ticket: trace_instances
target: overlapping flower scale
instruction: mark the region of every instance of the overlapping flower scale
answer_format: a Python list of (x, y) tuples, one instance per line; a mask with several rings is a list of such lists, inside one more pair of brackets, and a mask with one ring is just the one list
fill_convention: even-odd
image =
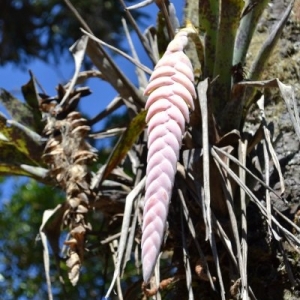
[(149, 95), (146, 105), (146, 109), (148, 109), (146, 120), (148, 124), (148, 147), (147, 170), (146, 188), (143, 219), (142, 238), (142, 253), (143, 275), (144, 282), (148, 283), (150, 279), (158, 257), (164, 236), (165, 227), (177, 166), (177, 162), (185, 128), (185, 123), (189, 123), (189, 109), (194, 110), (194, 102), (193, 98), (197, 98), (194, 86), (194, 75), (192, 66), (190, 61), (183, 51), (188, 42), (188, 35), (190, 30), (184, 28), (177, 33), (175, 37), (170, 43), (165, 53), (156, 66), (145, 91), (145, 95)]

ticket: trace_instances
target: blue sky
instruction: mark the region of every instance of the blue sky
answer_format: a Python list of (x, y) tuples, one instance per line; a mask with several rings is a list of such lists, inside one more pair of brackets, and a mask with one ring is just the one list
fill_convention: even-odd
[[(0, 68), (0, 88), (3, 88), (11, 93), (20, 100), (23, 100), (20, 87), (30, 80), (28, 71), (31, 70), (48, 95), (52, 96), (56, 94), (55, 87), (60, 83), (66, 83), (71, 79), (74, 71), (74, 65), (72, 61), (70, 53), (66, 53), (66, 60), (62, 59), (59, 65), (50, 65), (38, 60), (31, 61), (25, 69), (20, 69), (11, 64), (4, 67)], [(91, 79), (86, 84), (92, 91), (92, 95), (81, 100), (80, 109), (91, 118), (94, 114), (102, 110), (117, 94), (110, 85), (98, 79)], [(126, 75), (134, 82), (136, 82), (136, 77), (134, 67), (129, 61), (121, 57), (114, 57), (114, 60)], [(147, 7), (139, 10), (147, 13), (151, 18), (143, 22), (148, 25), (155, 24), (158, 10), (155, 2)], [(0, 197), (0, 206), (3, 201), (8, 201), (13, 191), (15, 182), (12, 178), (7, 181)], [(147, 64), (149, 61), (140, 44), (135, 33), (132, 34), (133, 41), (137, 47), (138, 54), (142, 63)], [(182, 16), (182, 9), (184, 0), (173, 0), (178, 16)], [(123, 46), (128, 49), (126, 40), (124, 40)], [(4, 111), (0, 104), (0, 111)], [(181, 22), (181, 17), (178, 18)]]
[[(74, 71), (74, 65), (71, 58), (71, 54), (66, 53), (66, 60), (62, 59), (59, 65), (50, 65), (38, 60), (33, 60), (27, 65), (25, 69), (20, 69), (11, 64), (4, 67), (0, 68), (0, 88), (3, 88), (19, 99), (23, 101), (21, 90), (21, 86), (27, 83), (29, 79), (29, 70), (31, 70), (48, 95), (52, 96), (56, 94), (55, 87), (60, 83), (66, 83), (71, 79)], [(102, 110), (117, 94), (107, 83), (97, 79), (91, 79), (86, 84), (92, 91), (92, 95), (81, 100), (81, 110), (90, 117)], [(8, 177), (3, 185), (1, 185), (0, 198), (0, 212), (3, 207), (3, 203), (10, 201), (10, 197), (15, 191), (17, 185), (26, 181), (27, 179), (23, 177)], [(128, 77), (132, 82), (136, 82), (136, 78), (134, 66), (129, 62), (123, 58), (119, 57), (113, 57), (116, 63)], [(141, 10), (149, 14), (150, 18), (144, 22), (146, 25), (155, 24), (158, 10), (157, 5), (153, 4), (148, 7)], [(141, 62), (149, 65), (149, 61), (140, 44), (136, 35), (134, 33), (132, 36), (134, 43), (137, 47), (138, 54)], [(184, 0), (172, 0), (175, 5), (178, 15), (181, 15)], [(124, 47), (128, 49), (127, 42), (124, 40)], [(4, 112), (3, 108), (0, 103), (0, 112)], [(21, 299), (26, 299), (26, 297), (22, 297)], [(0, 281), (4, 279), (0, 277)], [(6, 295), (2, 295), (4, 298)]]

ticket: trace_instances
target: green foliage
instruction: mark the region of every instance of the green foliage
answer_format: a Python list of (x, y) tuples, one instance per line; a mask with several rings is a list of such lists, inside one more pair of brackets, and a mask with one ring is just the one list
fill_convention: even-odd
[(44, 164), (41, 159), (44, 147), (44, 141), (41, 135), (43, 127), (41, 111), (39, 109), (38, 94), (35, 79), (31, 73), (31, 78), (27, 84), (22, 87), (22, 90), (25, 101), (25, 103), (16, 98), (4, 89), (0, 89), (0, 102), (6, 109), (12, 118), (12, 120), (8, 120), (4, 115), (0, 114), (0, 126), (1, 130), (0, 139), (0, 148), (1, 152), (0, 163), (0, 174), (20, 175), (43, 179), (45, 176), (46, 170), (42, 168)]
[(113, 169), (117, 167), (126, 156), (128, 152), (131, 148), (144, 129), (146, 125), (145, 121), (146, 111), (142, 111), (142, 112), (138, 114), (135, 118), (133, 118), (125, 131), (120, 138), (107, 162), (107, 164), (102, 176), (102, 179), (105, 179), (113, 170)]
[[(0, 292), (4, 300), (13, 299), (47, 299), (47, 290), (43, 260), (43, 247), (39, 235), (39, 230), (43, 213), (47, 209), (51, 209), (64, 201), (64, 194), (51, 186), (42, 185), (33, 180), (16, 180), (13, 186), (14, 192), (11, 198), (6, 200), (1, 209), (0, 218), (0, 225), (2, 229), (0, 235)], [(89, 237), (88, 241), (89, 245), (93, 245), (93, 251), (86, 257), (85, 266), (83, 270), (79, 285), (75, 289), (70, 283), (67, 277), (67, 271), (63, 259), (60, 264), (61, 270), (61, 275), (65, 283), (64, 285), (60, 284), (54, 257), (52, 254), (51, 263), (51, 276), (52, 280), (54, 297), (69, 299), (99, 299), (99, 295), (104, 295), (105, 291), (105, 285), (108, 281), (106, 278), (112, 270), (112, 266), (102, 264), (103, 256), (109, 256), (110, 252), (107, 245), (99, 245), (97, 235), (106, 230), (105, 218), (97, 213), (91, 220), (94, 225), (94, 234)], [(1, 177), (2, 187), (7, 183)]]
[[(35, 181), (28, 181), (27, 179), (25, 184), (23, 179), (22, 181), (15, 181), (13, 188), (15, 191), (10, 199), (6, 199), (1, 208), (0, 221), (1, 230), (0, 237), (0, 246), (1, 252), (0, 259), (2, 279), (0, 285), (0, 292), (4, 299), (18, 299), (22, 297), (29, 299), (42, 299), (47, 298), (45, 282), (43, 262), (43, 250), (41, 242), (37, 239), (38, 233), (38, 229), (41, 223), (41, 217), (45, 209), (50, 208), (62, 201), (63, 194), (57, 192), (53, 187), (40, 185)], [(2, 187), (6, 184), (4, 180)]]
[[(0, 65), (4, 65), (10, 62), (23, 65), (27, 63), (33, 58), (39, 58), (46, 61), (53, 61), (58, 62), (61, 56), (81, 35), (79, 22), (75, 19), (73, 13), (69, 10), (64, 1), (56, 0), (40, 0), (36, 1), (24, 0), (1, 0), (0, 5)], [(72, 2), (83, 18), (97, 36), (101, 36), (107, 42), (118, 45), (120, 41), (121, 25), (121, 17), (124, 16), (124, 11), (119, 1), (101, 0), (94, 0), (86, 1), (76, 0)], [(137, 19), (142, 16), (138, 12), (134, 14)], [(127, 2), (133, 2), (133, 0)]]

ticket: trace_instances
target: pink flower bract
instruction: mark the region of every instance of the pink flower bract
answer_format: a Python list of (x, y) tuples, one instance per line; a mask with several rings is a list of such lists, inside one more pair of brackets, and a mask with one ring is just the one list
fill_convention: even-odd
[(177, 166), (177, 162), (185, 128), (185, 123), (189, 121), (189, 109), (194, 109), (194, 104), (193, 100), (196, 96), (194, 85), (194, 75), (192, 66), (190, 61), (183, 51), (188, 42), (188, 35), (190, 31), (185, 28), (176, 34), (175, 38), (170, 43), (165, 53), (156, 66), (145, 91), (145, 95), (149, 95), (146, 105), (146, 109), (148, 109), (146, 120), (148, 124), (148, 148), (146, 188), (143, 217), (142, 238), (142, 253), (143, 275), (144, 282), (148, 283), (152, 274), (159, 254), (163, 239), (170, 200), (171, 198)]

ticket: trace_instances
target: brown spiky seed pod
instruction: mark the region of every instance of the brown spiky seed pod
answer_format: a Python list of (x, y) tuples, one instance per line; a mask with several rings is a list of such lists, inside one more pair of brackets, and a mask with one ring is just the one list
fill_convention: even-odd
[[(96, 154), (91, 150), (92, 148), (86, 141), (86, 137), (90, 130), (86, 120), (82, 117), (80, 113), (75, 111), (66, 111), (62, 107), (59, 114), (54, 113), (55, 106), (49, 106), (49, 111), (45, 111), (45, 106), (42, 106), (47, 115), (47, 122), (44, 132), (49, 138), (44, 151), (44, 159), (50, 169), (50, 173), (57, 183), (66, 193), (67, 208), (64, 215), (63, 222), (70, 230), (70, 238), (66, 243), (69, 247), (69, 252), (67, 262), (69, 269), (69, 279), (74, 286), (78, 281), (80, 268), (82, 263), (84, 252), (86, 231), (91, 229), (86, 220), (86, 214), (89, 210), (91, 202), (95, 196), (93, 192), (90, 188), (90, 175), (87, 168), (88, 163), (96, 159)], [(74, 93), (70, 95), (71, 99), (78, 97)]]

